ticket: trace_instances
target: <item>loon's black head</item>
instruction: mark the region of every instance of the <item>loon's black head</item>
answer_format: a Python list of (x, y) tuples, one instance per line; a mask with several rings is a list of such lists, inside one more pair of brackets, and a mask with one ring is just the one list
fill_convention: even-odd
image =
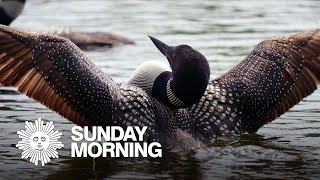
[(21, 14), (22, 11), (25, 3), (25, 0), (0, 0), (0, 24), (7, 25), (7, 26), (10, 25), (13, 20), (16, 19), (19, 14)]
[(210, 75), (210, 70), (208, 62), (206, 58), (202, 54), (191, 47), (187, 45), (169, 46), (162, 42), (154, 38), (149, 36), (155, 45), (160, 51), (160, 52), (166, 56), (168, 60), (172, 70), (172, 80), (170, 84), (171, 89), (174, 95), (179, 99), (183, 101), (184, 107), (188, 107), (197, 102), (201, 97), (205, 91), (209, 81)]

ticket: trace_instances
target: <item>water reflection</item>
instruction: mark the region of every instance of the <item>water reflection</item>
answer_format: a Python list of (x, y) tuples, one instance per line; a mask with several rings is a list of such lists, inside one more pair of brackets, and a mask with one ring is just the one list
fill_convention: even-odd
[(202, 177), (201, 170), (199, 164), (199, 162), (194, 159), (188, 159), (180, 160), (174, 155), (167, 155), (165, 159), (129, 159), (118, 159), (98, 158), (94, 159), (90, 158), (80, 159), (70, 159), (60, 162), (61, 163), (67, 165), (65, 168), (52, 174), (48, 176), (49, 179), (60, 178), (70, 178), (74, 177), (74, 174), (81, 174), (85, 179), (92, 178), (98, 178), (98, 179), (106, 177), (114, 178), (135, 179), (147, 179), (174, 178), (178, 178), (191, 177), (198, 178)]

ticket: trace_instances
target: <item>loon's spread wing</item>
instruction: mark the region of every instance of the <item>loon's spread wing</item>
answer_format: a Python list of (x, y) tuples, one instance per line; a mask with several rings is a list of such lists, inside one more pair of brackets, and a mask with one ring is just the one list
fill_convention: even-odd
[(119, 86), (103, 72), (98, 68), (82, 53), (80, 49), (69, 40), (61, 37), (34, 33), (28, 33), (12, 29), (6, 26), (0, 25), (0, 84), (6, 86), (11, 86), (18, 87), (18, 91), (36, 100), (75, 123), (81, 125), (94, 125), (101, 122), (103, 118), (111, 118), (113, 109), (112, 102), (121, 95), (114, 95), (120, 91)]
[(315, 29), (292, 35), (275, 38), (263, 41), (257, 45), (253, 51), (237, 66), (225, 74), (215, 80), (222, 84), (229, 84), (228, 89), (235, 91), (241, 90), (241, 94), (240, 103), (243, 111), (242, 120), (242, 129), (248, 132), (255, 132), (262, 126), (278, 117), (287, 111), (296, 104), (300, 102), (303, 98), (315, 91), (320, 80), (320, 29)]

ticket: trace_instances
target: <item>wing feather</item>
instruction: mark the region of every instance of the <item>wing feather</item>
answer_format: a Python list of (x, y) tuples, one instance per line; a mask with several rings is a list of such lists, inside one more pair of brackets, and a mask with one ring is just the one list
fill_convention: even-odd
[(238, 84), (244, 87), (242, 101), (243, 113), (242, 128), (248, 132), (255, 132), (262, 126), (280, 116), (313, 92), (317, 89), (317, 85), (320, 81), (320, 29), (315, 29), (293, 35), (280, 37), (267, 40), (259, 43), (251, 53), (237, 66), (217, 79), (220, 83), (227, 83), (232, 80), (237, 79)]
[[(75, 123), (81, 125), (92, 125), (106, 121), (111, 121), (113, 95), (110, 93), (116, 93), (118, 86), (104, 73), (85, 57), (77, 47), (67, 39), (55, 36), (24, 32), (13, 29), (6, 26), (0, 25), (0, 84), (4, 86), (10, 86), (17, 87), (18, 91), (39, 102)], [(105, 95), (103, 96), (97, 96), (93, 92)]]

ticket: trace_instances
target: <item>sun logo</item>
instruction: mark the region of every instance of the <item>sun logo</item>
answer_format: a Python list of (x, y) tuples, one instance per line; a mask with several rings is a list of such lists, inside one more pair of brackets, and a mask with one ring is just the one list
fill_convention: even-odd
[(61, 137), (62, 133), (58, 131), (54, 131), (54, 126), (52, 121), (44, 125), (44, 121), (42, 121), (40, 117), (35, 122), (35, 124), (31, 122), (26, 121), (25, 130), (17, 131), (17, 133), (22, 140), (15, 146), (22, 150), (23, 150), (21, 158), (24, 159), (28, 159), (30, 156), (30, 161), (36, 165), (38, 165), (38, 161), (40, 160), (43, 167), (46, 163), (50, 162), (50, 158), (59, 158), (58, 154), (57, 149), (61, 149), (63, 146), (62, 142), (57, 140)]

